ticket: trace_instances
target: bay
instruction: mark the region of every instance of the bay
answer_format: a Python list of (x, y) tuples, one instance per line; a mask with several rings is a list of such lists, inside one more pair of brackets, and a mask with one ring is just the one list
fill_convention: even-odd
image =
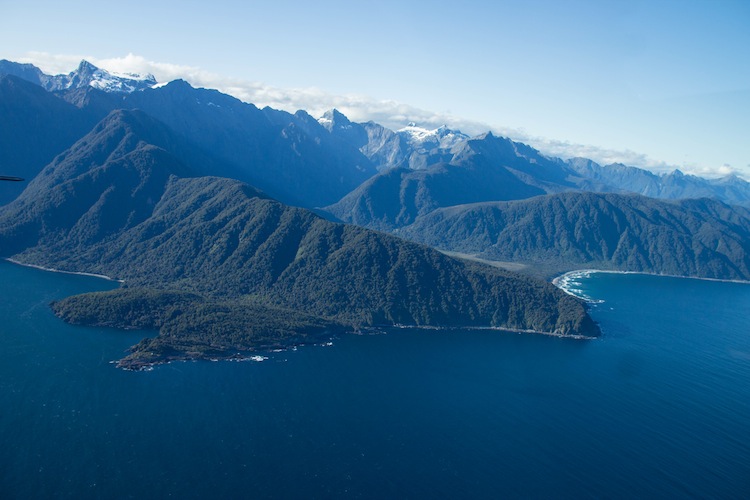
[(592, 315), (605, 332), (600, 340), (586, 341), (488, 331), (429, 331), (394, 329), (383, 335), (340, 337), (330, 346), (312, 346), (269, 354), (264, 362), (173, 363), (148, 372), (125, 372), (110, 364), (147, 333), (67, 326), (50, 313), (49, 301), (76, 293), (113, 288), (115, 283), (89, 277), (46, 272), (0, 262), (0, 498), (145, 498), (284, 497), (324, 498), (587, 497), (684, 496), (739, 498), (750, 496), (750, 318), (750, 285), (649, 276), (595, 273), (577, 278), (575, 288), (602, 302), (592, 305)]

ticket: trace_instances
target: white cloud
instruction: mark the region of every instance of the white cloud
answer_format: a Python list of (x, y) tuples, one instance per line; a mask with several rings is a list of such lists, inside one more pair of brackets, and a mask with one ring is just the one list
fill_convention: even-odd
[(23, 63), (30, 63), (35, 65), (48, 74), (66, 74), (76, 68), (82, 59), (88, 59), (84, 56), (51, 54), (44, 52), (28, 52), (26, 56), (18, 58), (17, 61)]
[(287, 89), (271, 86), (264, 83), (224, 77), (195, 67), (149, 61), (141, 56), (130, 54), (124, 57), (103, 59), (82, 55), (57, 55), (39, 52), (31, 52), (19, 62), (28, 62), (36, 65), (46, 72), (53, 74), (67, 73), (74, 70), (83, 59), (111, 72), (122, 73), (151, 73), (160, 83), (182, 78), (197, 87), (214, 88), (246, 102), (250, 102), (261, 108), (267, 106), (292, 112), (303, 109), (314, 116), (321, 116), (325, 111), (336, 108), (354, 121), (374, 121), (390, 128), (400, 128), (413, 121), (425, 127), (436, 127), (444, 125), (460, 129), (469, 134), (477, 134), (490, 129), (489, 125), (468, 120), (445, 114), (435, 113), (394, 101), (385, 100), (379, 101), (366, 96), (352, 94), (344, 95), (335, 95), (316, 88), (295, 88)]
[(744, 172), (739, 171), (727, 164), (715, 167), (707, 167), (689, 163), (680, 167), (680, 170), (686, 173), (707, 178), (718, 178), (733, 174), (746, 179), (747, 177)]
[(591, 159), (603, 165), (617, 163), (644, 168), (657, 172), (673, 171), (676, 167), (665, 162), (652, 159), (647, 155), (629, 150), (613, 150), (590, 145), (586, 145), (544, 138), (527, 137), (525, 141), (533, 145), (538, 149), (546, 154), (563, 158), (582, 157)]
[[(102, 59), (83, 55), (63, 55), (40, 52), (29, 52), (26, 57), (20, 58), (18, 62), (28, 62), (36, 65), (49, 74), (67, 73), (75, 69), (83, 58), (110, 72), (152, 74), (160, 83), (182, 78), (193, 86), (216, 89), (262, 108), (266, 106), (291, 112), (303, 109), (317, 118), (329, 109), (336, 108), (354, 122), (374, 121), (394, 130), (413, 122), (425, 128), (436, 128), (443, 125), (474, 135), (489, 131), (531, 145), (547, 155), (564, 158), (583, 157), (591, 159), (601, 164), (621, 163), (651, 170), (660, 173), (671, 171), (678, 167), (630, 150), (614, 150), (529, 135), (523, 130), (495, 126), (454, 116), (450, 114), (432, 112), (391, 100), (378, 100), (365, 96), (352, 94), (335, 95), (316, 88), (278, 88), (263, 83), (224, 77), (195, 67), (150, 61), (141, 56), (130, 54), (123, 57)], [(715, 177), (738, 172), (727, 164), (717, 167), (709, 167), (687, 164), (678, 166), (683, 172), (709, 177)]]

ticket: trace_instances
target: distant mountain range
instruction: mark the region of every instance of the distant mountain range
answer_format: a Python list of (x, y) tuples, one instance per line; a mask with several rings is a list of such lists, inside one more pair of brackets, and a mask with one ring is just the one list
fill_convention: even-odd
[(381, 171), (340, 200), (326, 209), (341, 220), (377, 229), (389, 231), (405, 226), (435, 209), (470, 203), (524, 199), (539, 195), (576, 191), (632, 193), (663, 199), (711, 198), (735, 205), (750, 206), (750, 184), (734, 175), (715, 180), (709, 180), (675, 171), (670, 174), (659, 176), (645, 170), (616, 164), (603, 167), (590, 160), (575, 158), (567, 161), (547, 157), (527, 145), (487, 133), (480, 136), (455, 142), (441, 160), (424, 168), (392, 168)]
[(530, 330), (570, 336), (591, 336), (599, 334), (582, 303), (545, 282), (475, 262), (451, 258), (425, 245), (480, 258), (526, 265), (529, 273), (544, 277), (580, 266), (730, 279), (750, 279), (750, 198), (750, 184), (735, 176), (713, 181), (676, 172), (662, 176), (624, 165), (601, 166), (589, 160), (549, 158), (527, 145), (487, 133), (473, 138), (445, 127), (430, 131), (412, 124), (395, 132), (375, 123), (354, 123), (334, 109), (317, 120), (302, 110), (293, 114), (248, 104), (214, 90), (194, 88), (182, 80), (157, 85), (152, 76), (113, 75), (84, 62), (70, 75), (48, 76), (32, 66), (0, 61), (0, 174), (26, 177), (24, 187), (0, 185), (0, 256), (62, 270), (94, 272), (126, 279), (124, 289), (72, 298), (54, 304), (56, 313), (70, 322), (160, 330), (160, 335), (135, 347), (122, 366), (137, 368), (172, 359), (228, 356), (233, 352), (304, 342), (332, 332), (380, 325), (473, 326)]
[(620, 164), (602, 166), (583, 158), (573, 158), (566, 162), (567, 166), (585, 180), (579, 184), (580, 189), (607, 192), (630, 192), (654, 198), (668, 199), (713, 198), (726, 203), (750, 207), (748, 182), (733, 174), (717, 179), (707, 179), (692, 175), (687, 175), (678, 170), (662, 175), (657, 175), (646, 170)]
[[(750, 183), (733, 174), (717, 179), (706, 179), (676, 170), (668, 174), (658, 175), (640, 168), (618, 164), (602, 166), (591, 160), (583, 158), (562, 159), (546, 156), (527, 145), (487, 133), (473, 138), (444, 126), (431, 131), (412, 124), (395, 132), (372, 122), (359, 124), (351, 122), (337, 110), (331, 110), (318, 120), (333, 134), (357, 148), (370, 159), (383, 179), (374, 178), (341, 201), (344, 205), (331, 207), (332, 212), (348, 221), (370, 224), (369, 219), (382, 228), (400, 225), (377, 213), (346, 213), (354, 206), (375, 199), (389, 199), (389, 205), (397, 204), (393, 190), (394, 176), (400, 176), (405, 189), (417, 183), (423, 187), (424, 182), (458, 182), (466, 193), (461, 195), (470, 202), (510, 199), (522, 199), (542, 193), (550, 194), (567, 191), (582, 191), (632, 193), (661, 199), (713, 198), (727, 203), (750, 207)], [(451, 196), (443, 205), (440, 194), (427, 194), (431, 200), (414, 207), (418, 212), (430, 209), (430, 205), (449, 206), (453, 204)], [(374, 192), (384, 185), (390, 186), (391, 193)], [(416, 173), (412, 170), (428, 170), (428, 173)], [(401, 207), (398, 212), (408, 211), (410, 207)], [(505, 170), (507, 175), (499, 175), (497, 170)], [(400, 174), (389, 171), (400, 167)], [(493, 190), (496, 195), (486, 193)]]
[[(473, 138), (444, 126), (431, 131), (412, 124), (395, 132), (375, 123), (354, 123), (335, 109), (316, 120), (303, 111), (292, 114), (267, 108), (262, 110), (214, 90), (195, 89), (180, 81), (159, 85), (151, 75), (115, 75), (84, 61), (70, 75), (46, 75), (35, 66), (1, 60), (0, 75), (13, 75), (43, 88), (79, 109), (68, 134), (56, 134), (55, 146), (38, 147), (17, 140), (27, 133), (0, 132), (0, 139), (9, 145), (0, 152), (0, 169), (13, 170), (22, 150), (38, 152), (17, 167), (25, 177), (32, 177), (51, 159), (45, 149), (60, 151), (73, 144), (69, 136), (79, 137), (114, 109), (140, 109), (163, 122), (215, 158), (212, 173), (248, 182), (283, 202), (310, 208), (332, 205), (357, 188), (350, 198), (362, 195), (362, 183), (376, 175), (394, 176), (389, 170), (400, 167), (408, 178), (412, 170), (444, 169), (447, 165), (465, 166), (469, 178), (461, 180), (460, 171), (445, 178), (462, 184), (464, 191), (476, 191), (478, 196), (462, 195), (469, 202), (521, 199), (543, 193), (548, 194), (572, 190), (629, 193), (667, 199), (707, 197), (738, 205), (750, 206), (750, 183), (734, 175), (712, 180), (675, 172), (660, 176), (643, 169), (617, 164), (602, 166), (583, 158), (564, 160), (545, 156), (527, 145), (487, 134)], [(45, 109), (37, 121), (48, 128), (61, 120), (46, 110), (60, 108), (60, 104), (49, 105), (50, 96), (25, 96), (27, 100), (8, 94), (2, 102), (16, 102), (15, 110), (0, 110), (6, 124), (36, 120), (19, 114), (19, 110)], [(385, 220), (382, 213), (345, 215), (342, 220), (357, 220), (366, 225), (368, 219)], [(475, 177), (475, 172), (489, 169), (492, 178)], [(0, 195), (0, 203), (6, 202), (18, 193)], [(364, 195), (371, 199), (385, 197), (381, 193)], [(513, 178), (493, 172), (505, 169)], [(351, 199), (343, 202), (345, 207), (356, 205)], [(393, 183), (371, 179), (374, 185)], [(428, 206), (443, 196), (435, 194)], [(444, 178), (445, 174), (424, 174)], [(339, 217), (344, 210), (333, 209)], [(425, 211), (421, 202), (416, 211)], [(499, 194), (488, 197), (488, 190)]]

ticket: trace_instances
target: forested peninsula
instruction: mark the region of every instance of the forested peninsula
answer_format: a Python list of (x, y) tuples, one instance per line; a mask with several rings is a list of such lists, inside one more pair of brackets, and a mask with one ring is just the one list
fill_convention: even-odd
[(168, 360), (228, 357), (243, 352), (308, 342), (333, 333), (395, 324), (437, 327), (497, 327), (575, 336), (594, 336), (599, 333), (584, 304), (548, 283), (482, 265), (454, 259), (428, 247), (375, 231), (325, 220), (307, 209), (286, 206), (241, 181), (199, 175), (168, 150), (179, 146), (181, 141), (153, 119), (138, 111), (115, 111), (41, 172), (20, 196), (0, 212), (0, 245), (5, 255), (23, 263), (63, 270), (102, 274), (126, 281), (122, 290), (70, 298), (53, 304), (54, 311), (69, 322), (131, 328), (158, 328), (158, 337), (140, 342), (120, 365), (137, 369)]

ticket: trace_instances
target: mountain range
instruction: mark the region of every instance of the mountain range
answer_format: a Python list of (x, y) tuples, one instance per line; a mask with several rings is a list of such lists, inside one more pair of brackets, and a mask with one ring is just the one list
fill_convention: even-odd
[[(472, 137), (444, 127), (429, 131), (412, 124), (395, 132), (373, 122), (355, 124), (335, 109), (316, 119), (303, 111), (293, 113), (255, 106), (214, 90), (195, 88), (180, 80), (158, 85), (151, 76), (113, 75), (84, 62), (69, 75), (49, 76), (30, 66), (0, 60), (0, 173), (30, 179), (23, 191), (0, 185), (0, 255), (20, 262), (64, 270), (103, 273), (126, 281), (118, 291), (67, 298), (52, 305), (56, 313), (70, 322), (132, 328), (159, 328), (159, 336), (136, 345), (121, 366), (137, 368), (172, 359), (229, 357), (236, 353), (311, 341), (338, 332), (388, 325), (493, 327), (587, 337), (599, 334), (583, 303), (539, 278), (581, 266), (728, 279), (750, 279), (750, 194), (749, 183), (736, 177), (708, 180), (676, 172), (661, 176), (626, 165), (601, 166), (589, 160), (551, 158), (527, 145), (488, 133)], [(526, 265), (526, 274), (518, 274), (478, 262), (477, 258)], [(450, 258), (445, 251), (469, 255), (473, 260)]]
[[(111, 293), (69, 299), (54, 305), (59, 315), (71, 321), (125, 327), (160, 327), (159, 338), (138, 345), (122, 366), (138, 368), (167, 359), (226, 356), (239, 349), (250, 350), (302, 339), (310, 326), (325, 332), (379, 325), (474, 326), (540, 331), (562, 335), (596, 335), (598, 331), (580, 302), (547, 283), (447, 257), (433, 249), (378, 232), (328, 221), (305, 209), (284, 205), (249, 185), (232, 179), (200, 175), (180, 158), (189, 158), (183, 138), (160, 122), (140, 111), (116, 110), (42, 170), (19, 197), (0, 211), (0, 249), (16, 261), (64, 270), (105, 274), (125, 280), (126, 287)], [(196, 324), (218, 324), (222, 341), (213, 338), (213, 330), (196, 330)], [(280, 332), (269, 337), (260, 332)]]
[[(335, 109), (316, 120), (302, 110), (294, 114), (268, 108), (260, 109), (214, 90), (196, 89), (181, 80), (159, 85), (151, 75), (114, 75), (83, 60), (76, 70), (67, 75), (46, 75), (35, 66), (1, 60), (0, 75), (13, 76), (46, 89), (52, 94), (45, 97), (8, 95), (3, 98), (3, 103), (14, 102), (20, 109), (55, 109), (59, 104), (49, 105), (49, 97), (56, 96), (80, 109), (76, 116), (65, 119), (85, 122), (83, 129), (73, 126), (70, 132), (57, 139), (56, 152), (60, 152), (73, 143), (67, 136), (79, 137), (114, 109), (140, 109), (161, 121), (221, 162), (212, 166), (212, 173), (228, 176), (252, 184), (283, 202), (309, 208), (332, 205), (376, 175), (389, 175), (390, 170), (397, 167), (408, 173), (414, 170), (440, 169), (448, 165), (459, 165), (482, 170), (473, 161), (509, 171), (519, 191), (505, 185), (508, 175), (490, 179), (456, 179), (469, 191), (498, 190), (499, 195), (490, 200), (483, 194), (473, 199), (466, 193), (469, 202), (521, 199), (541, 193), (549, 194), (571, 190), (603, 192), (633, 193), (664, 199), (710, 197), (735, 205), (750, 206), (750, 184), (735, 175), (710, 180), (676, 171), (659, 176), (643, 169), (617, 164), (603, 166), (581, 157), (565, 160), (545, 156), (527, 145), (492, 135), (480, 152), (482, 136), (472, 138), (445, 126), (431, 131), (412, 124), (395, 132), (373, 122), (354, 123)], [(15, 150), (37, 151), (36, 145), (24, 145), (22, 141), (0, 151), (0, 167), (32, 178), (51, 158), (33, 159), (17, 166)], [(41, 115), (38, 120), (46, 126), (60, 122), (60, 118)], [(5, 123), (30, 120), (29, 116), (9, 115)], [(2, 132), (1, 141), (13, 134)], [(0, 202), (9, 202), (7, 193)]]
[(713, 181), (675, 171), (669, 174), (660, 176), (644, 170), (617, 164), (603, 167), (590, 160), (579, 158), (564, 160), (547, 157), (527, 145), (487, 133), (482, 135), (456, 142), (441, 160), (424, 168), (392, 168), (381, 171), (337, 202), (325, 209), (341, 220), (381, 230), (390, 231), (409, 225), (419, 217), (436, 209), (465, 204), (492, 201), (520, 200), (540, 195), (568, 192), (632, 193), (667, 200), (707, 197), (738, 206), (750, 206), (750, 184), (733, 174)]
[[(19, 163), (13, 163), (27, 151), (39, 149), (59, 154), (115, 109), (138, 109), (159, 120), (211, 161), (200, 172), (207, 174), (226, 176), (250, 183), (284, 203), (311, 208), (331, 204), (377, 172), (370, 161), (356, 149), (343, 144), (329, 133), (313, 118), (303, 111), (292, 114), (267, 108), (261, 109), (214, 90), (195, 89), (183, 81), (174, 81), (162, 86), (150, 87), (128, 93), (106, 91), (91, 85), (77, 86), (46, 92), (31, 80), (24, 80), (13, 74), (0, 74), (0, 88), (4, 89), (3, 102), (10, 108), (7, 114), (1, 109), (6, 130), (0, 134), (8, 149), (2, 154), (0, 168), (26, 178), (33, 178), (52, 157), (40, 154)], [(36, 122), (43, 122), (45, 127), (60, 126), (68, 119), (72, 124), (70, 131), (58, 138), (52, 134), (42, 136), (30, 129)], [(18, 133), (12, 125), (17, 121), (29, 123), (29, 130)], [(55, 137), (53, 146), (47, 144), (48, 138)], [(56, 104), (49, 106), (50, 99), (54, 99)]]

